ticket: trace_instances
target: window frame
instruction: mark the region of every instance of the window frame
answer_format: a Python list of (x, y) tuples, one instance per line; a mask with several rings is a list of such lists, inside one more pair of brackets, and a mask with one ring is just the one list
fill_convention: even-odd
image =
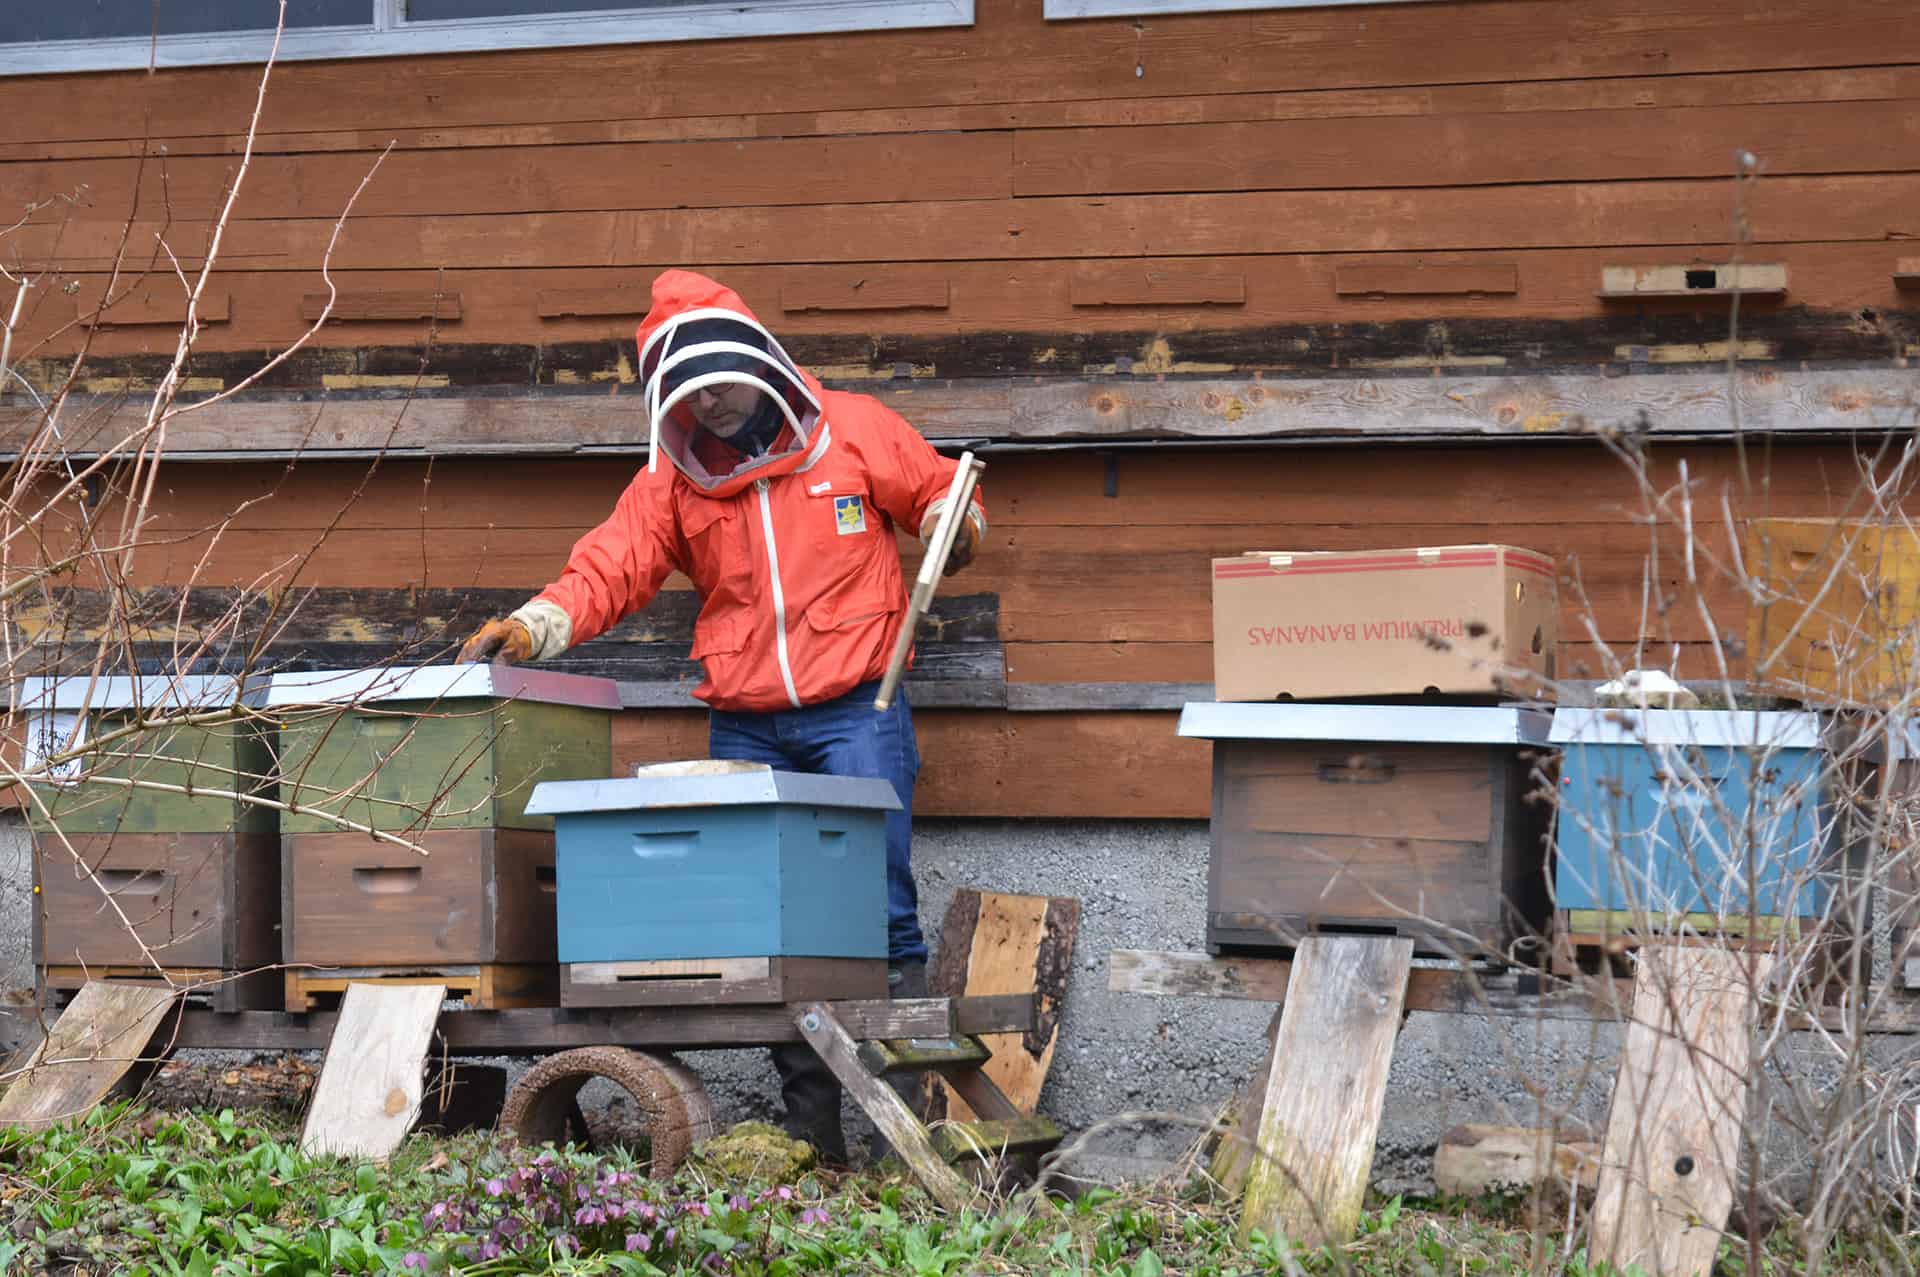
[(1044, 17), (1048, 20), (1070, 20), (1109, 17), (1150, 17), (1177, 14), (1192, 14), (1302, 8), (1337, 8), (1371, 4), (1420, 2), (1437, 3), (1441, 0), (1044, 0)]
[[(517, 17), (408, 21), (404, 16), (404, 0), (373, 0), (373, 24), (292, 29), (282, 32), (278, 61), (367, 58), (622, 44), (641, 44), (783, 35), (965, 26), (973, 25), (975, 0), (787, 0), (768, 8), (743, 9), (728, 0), (701, 0), (657, 12), (605, 10)], [(274, 39), (269, 30), (120, 38), (104, 38), (0, 44), (0, 77), (120, 70), (265, 63)]]

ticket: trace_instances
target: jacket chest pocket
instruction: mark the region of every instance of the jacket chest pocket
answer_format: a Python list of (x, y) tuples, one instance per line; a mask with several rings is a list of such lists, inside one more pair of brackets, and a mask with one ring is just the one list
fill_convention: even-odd
[(799, 517), (803, 520), (805, 539), (826, 553), (833, 554), (865, 548), (864, 540), (883, 536), (887, 531), (885, 518), (870, 499), (864, 483), (853, 477), (841, 478), (825, 477), (809, 482), (811, 475), (797, 475), (804, 495), (797, 504)]
[(746, 590), (754, 568), (754, 547), (747, 519), (739, 501), (699, 498), (688, 501), (679, 514), (681, 532), (688, 546), (688, 574), (701, 594), (710, 599), (718, 593)]

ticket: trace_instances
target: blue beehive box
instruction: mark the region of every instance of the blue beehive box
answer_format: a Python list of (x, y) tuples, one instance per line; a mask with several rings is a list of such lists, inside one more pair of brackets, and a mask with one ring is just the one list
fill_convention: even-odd
[(1819, 916), (1828, 902), (1832, 823), (1823, 790), (1823, 759), (1819, 721), (1813, 713), (1565, 708), (1556, 711), (1550, 740), (1562, 750), (1560, 800), (1556, 821), (1555, 903), (1573, 932), (1683, 921), (1698, 929), (1738, 930), (1748, 918), (1787, 919)]
[[(887, 930), (885, 816), (902, 804), (885, 780), (787, 773), (754, 763), (692, 763), (650, 768), (632, 779), (543, 783), (536, 788), (526, 810), (556, 819), (558, 958), (563, 965), (563, 1003), (612, 1004), (693, 1001), (790, 1000), (793, 973), (805, 969), (825, 982), (808, 985), (804, 996), (884, 995)], [(667, 998), (691, 988), (704, 997)]]

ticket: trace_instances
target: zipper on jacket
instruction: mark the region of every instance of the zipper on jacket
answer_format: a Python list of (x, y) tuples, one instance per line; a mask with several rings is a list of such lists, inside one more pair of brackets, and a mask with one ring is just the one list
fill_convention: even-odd
[(753, 481), (758, 497), (769, 562), (776, 627), (776, 655), (785, 690), (794, 708), (801, 708), (789, 661), (785, 605), (780, 573), (769, 494), (769, 480), (761, 478)]

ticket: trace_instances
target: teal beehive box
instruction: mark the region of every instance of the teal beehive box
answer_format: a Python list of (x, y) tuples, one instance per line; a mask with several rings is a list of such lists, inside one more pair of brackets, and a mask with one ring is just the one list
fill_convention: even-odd
[(810, 997), (884, 996), (887, 943), (885, 816), (901, 803), (885, 780), (785, 773), (760, 764), (702, 762), (645, 769), (633, 779), (541, 783), (533, 793), (527, 812), (553, 817), (556, 828), (557, 914), (563, 1003), (600, 1005), (714, 1001), (792, 1001)]
[(1557, 710), (1549, 740), (1561, 751), (1554, 879), (1556, 904), (1569, 931), (1580, 933), (1686, 926), (1703, 931), (1772, 929), (1823, 914), (1831, 890), (1833, 836), (1818, 716), (1802, 712), (1565, 708)]

